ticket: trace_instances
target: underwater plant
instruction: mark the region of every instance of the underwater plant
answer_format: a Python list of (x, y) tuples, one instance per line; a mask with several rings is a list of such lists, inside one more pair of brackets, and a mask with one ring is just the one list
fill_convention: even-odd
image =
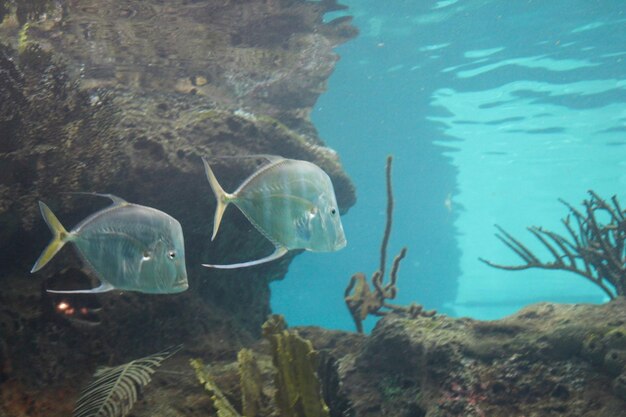
[[(330, 411), (323, 397), (321, 384), (317, 374), (318, 364), (317, 353), (310, 341), (298, 335), (297, 332), (286, 330), (286, 325), (283, 317), (279, 315), (272, 315), (263, 326), (263, 335), (269, 341), (274, 371), (274, 386), (273, 407), (277, 409), (279, 417), (330, 417)], [(190, 364), (195, 371), (198, 380), (211, 395), (211, 399), (219, 417), (259, 417), (265, 415), (276, 415), (264, 406), (261, 373), (253, 352), (248, 349), (242, 349), (238, 355), (238, 364), (242, 402), (242, 414), (238, 412), (219, 388), (203, 363), (197, 359), (191, 359)]]
[(407, 306), (401, 306), (390, 304), (385, 301), (396, 297), (397, 293), (396, 281), (400, 262), (406, 255), (407, 248), (405, 246), (394, 259), (391, 267), (389, 284), (383, 285), (386, 265), (386, 252), (389, 238), (391, 232), (394, 202), (393, 197), (391, 176), (392, 156), (387, 156), (386, 171), (387, 199), (386, 225), (381, 244), (379, 269), (374, 272), (371, 279), (374, 290), (373, 292), (368, 285), (366, 275), (361, 272), (354, 274), (344, 292), (344, 299), (356, 326), (357, 332), (363, 333), (362, 321), (369, 315), (384, 316), (389, 312), (380, 310), (384, 307), (394, 312), (407, 313), (412, 317), (423, 316), (429, 317), (435, 315), (435, 311), (424, 311), (422, 305), (414, 304)]
[(570, 212), (562, 221), (570, 236), (564, 236), (537, 226), (532, 226), (527, 228), (543, 245), (554, 258), (549, 261), (543, 261), (527, 247), (499, 226), (495, 226), (499, 232), (495, 236), (519, 256), (526, 263), (521, 265), (502, 265), (482, 258), (478, 259), (492, 267), (507, 270), (522, 270), (535, 268), (570, 271), (586, 278), (602, 289), (611, 299), (626, 295), (626, 210), (622, 209), (616, 196), (612, 197), (610, 203), (601, 198), (593, 191), (589, 190), (591, 198), (583, 201), (584, 211), (580, 211), (561, 199), (558, 200), (568, 208)]
[(281, 417), (329, 417), (329, 410), (322, 396), (321, 385), (317, 375), (317, 352), (313, 348), (312, 343), (308, 340), (299, 336), (296, 332), (286, 330), (286, 324), (282, 315), (272, 315), (263, 325), (263, 336), (271, 343), (272, 361), (276, 369), (275, 380), (276, 389), (275, 402)]
[(197, 378), (200, 383), (205, 389), (205, 390), (211, 394), (211, 399), (219, 417), (241, 417), (241, 414), (238, 413), (214, 381), (203, 362), (199, 359), (190, 359), (190, 365), (194, 370)]
[(137, 400), (138, 392), (141, 388), (146, 386), (151, 380), (151, 376), (164, 360), (172, 356), (180, 350), (183, 346), (176, 346), (146, 357), (134, 360), (115, 367), (102, 367), (95, 372), (93, 381), (83, 389), (73, 412), (73, 417), (123, 417), (127, 415)]

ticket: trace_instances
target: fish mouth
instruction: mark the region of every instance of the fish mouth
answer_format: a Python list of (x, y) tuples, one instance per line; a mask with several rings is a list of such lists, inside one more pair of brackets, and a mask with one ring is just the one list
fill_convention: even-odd
[(339, 250), (345, 248), (347, 244), (347, 240), (345, 237), (337, 241), (335, 246), (335, 250)]
[(186, 277), (185, 277), (176, 281), (174, 286), (172, 287), (172, 291), (173, 293), (177, 293), (182, 292), (188, 289), (189, 285), (187, 280)]

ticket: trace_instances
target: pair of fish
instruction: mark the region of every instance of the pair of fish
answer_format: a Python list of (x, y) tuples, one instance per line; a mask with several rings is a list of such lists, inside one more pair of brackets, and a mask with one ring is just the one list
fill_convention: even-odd
[[(184, 256), (184, 242), (180, 223), (167, 214), (152, 208), (129, 203), (115, 196), (96, 194), (110, 198), (114, 205), (97, 212), (84, 220), (68, 233), (44, 202), (39, 203), (42, 214), (54, 236), (30, 272), (36, 272), (49, 262), (65, 243), (72, 242), (86, 263), (97, 275), (101, 283), (99, 287), (87, 290), (49, 291), (59, 293), (99, 293), (115, 289), (137, 291), (148, 293), (174, 293), (184, 291), (188, 287)], [(219, 184), (207, 161), (203, 159), (206, 175), (217, 200), (212, 239), (216, 236), (226, 207), (232, 202), (275, 247), (274, 252), (262, 259), (229, 265), (203, 265), (207, 267), (230, 269), (257, 265), (279, 258), (292, 249), (304, 249), (312, 251), (335, 251), (345, 247), (346, 241), (331, 180), (325, 172), (310, 162), (265, 156), (271, 162), (248, 177), (234, 193), (226, 193)]]

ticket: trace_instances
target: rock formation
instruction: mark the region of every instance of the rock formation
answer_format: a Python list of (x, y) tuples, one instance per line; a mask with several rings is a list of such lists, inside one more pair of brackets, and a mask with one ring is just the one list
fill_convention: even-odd
[[(281, 0), (236, 2), (83, 1), (51, 2), (43, 0), (26, 12), (10, 0), (1, 2), (4, 19), (0, 27), (0, 261), (0, 415), (47, 416), (68, 415), (78, 390), (97, 364), (112, 365), (149, 354), (173, 344), (184, 343), (187, 350), (218, 358), (231, 353), (260, 333), (260, 326), (269, 312), (269, 281), (283, 277), (293, 254), (271, 264), (246, 270), (218, 271), (200, 267), (201, 262), (227, 263), (262, 256), (273, 248), (235, 209), (228, 211), (216, 242), (209, 242), (215, 202), (203, 172), (201, 157), (213, 158), (216, 173), (226, 190), (233, 190), (256, 166), (253, 160), (218, 157), (271, 153), (312, 161), (328, 172), (334, 183), (341, 212), (355, 203), (355, 191), (333, 150), (325, 147), (309, 120), (310, 108), (324, 88), (338, 56), (331, 50), (357, 33), (345, 18), (324, 24), (323, 13), (341, 8), (334, 1), (314, 2)], [(47, 295), (45, 288), (93, 287), (93, 280), (70, 247), (66, 248), (36, 276), (27, 272), (51, 236), (37, 210), (37, 200), (46, 201), (67, 228), (72, 226), (108, 202), (88, 197), (64, 194), (73, 191), (114, 193), (129, 201), (161, 209), (181, 221), (185, 235), (190, 289), (180, 295), (162, 296), (115, 292), (94, 296)]]

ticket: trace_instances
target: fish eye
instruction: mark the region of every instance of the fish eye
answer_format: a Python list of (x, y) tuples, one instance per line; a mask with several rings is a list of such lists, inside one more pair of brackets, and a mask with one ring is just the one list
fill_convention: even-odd
[(143, 260), (145, 261), (150, 260), (151, 256), (151, 253), (148, 251), (144, 251), (143, 254)]
[(176, 252), (174, 251), (169, 251), (168, 253), (168, 257), (171, 259), (175, 259), (176, 255)]
[(334, 215), (336, 214), (336, 209), (334, 208), (331, 209), (331, 214)]

